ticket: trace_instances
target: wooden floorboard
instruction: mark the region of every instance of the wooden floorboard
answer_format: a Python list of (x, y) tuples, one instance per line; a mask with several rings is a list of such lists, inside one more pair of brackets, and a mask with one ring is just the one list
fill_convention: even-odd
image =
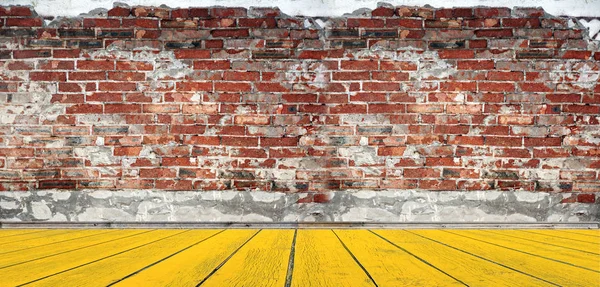
[(467, 286), (553, 286), (553, 285), (541, 279), (530, 275), (519, 270), (510, 269), (495, 262), (480, 256), (474, 256), (467, 252), (441, 242), (434, 241), (413, 232), (416, 231), (389, 230), (380, 230), (375, 232), (404, 250), (411, 253), (434, 266), (442, 272), (446, 273)]
[(485, 258), (503, 266), (514, 269), (559, 286), (600, 286), (599, 273), (550, 260), (536, 256), (532, 256), (524, 253), (490, 244), (484, 241), (472, 238), (463, 234), (465, 232), (457, 231), (425, 230), (421, 231), (414, 231), (415, 234), (440, 242), (469, 253), (475, 255)]
[(596, 230), (570, 229), (562, 230), (416, 230), (318, 229), (166, 229), (160, 230), (138, 229), (38, 229), (0, 230), (0, 286), (279, 286), (283, 287), (298, 286), (600, 286), (600, 232)]

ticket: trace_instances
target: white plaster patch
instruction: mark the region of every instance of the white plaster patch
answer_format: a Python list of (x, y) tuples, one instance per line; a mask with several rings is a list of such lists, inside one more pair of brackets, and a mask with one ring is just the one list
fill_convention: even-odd
[(239, 193), (234, 191), (214, 191), (212, 192), (205, 192), (201, 193), (201, 196), (202, 200), (224, 201), (228, 201), (234, 199), (237, 195), (238, 197)]
[(56, 191), (52, 191), (51, 193), (54, 201), (66, 200), (70, 198), (71, 194), (70, 192)]
[(392, 213), (383, 209), (377, 208), (356, 207), (352, 207), (346, 212), (341, 216), (342, 221), (348, 222), (369, 221), (389, 222), (393, 222), (398, 221), (399, 216)]
[(98, 190), (88, 193), (88, 194), (90, 197), (98, 199), (106, 199), (112, 197), (112, 196), (114, 193), (114, 192), (106, 190)]
[(36, 219), (43, 220), (51, 219), (50, 218), (52, 215), (51, 209), (48, 206), (45, 201), (41, 201), (43, 202), (32, 202), (31, 205), (31, 212), (32, 216)]
[(370, 165), (376, 164), (382, 162), (383, 158), (377, 156), (376, 148), (368, 146), (356, 146), (354, 147), (347, 147), (339, 148), (338, 152), (339, 152), (340, 156), (347, 158), (352, 158), (357, 166)]
[(8, 210), (19, 209), (19, 203), (16, 201), (0, 201), (0, 209)]
[(258, 191), (256, 192), (251, 192), (250, 194), (253, 200), (255, 201), (268, 203), (277, 201), (281, 198), (282, 198), (284, 194), (283, 193), (275, 192), (262, 192)]
[(517, 191), (513, 193), (516, 197), (518, 201), (525, 202), (533, 203), (538, 202), (545, 199), (547, 196), (548, 198), (548, 193), (542, 192), (531, 192), (521, 191)]
[(355, 197), (362, 199), (370, 199), (376, 197), (377, 193), (374, 191), (363, 190), (359, 190), (359, 191), (354, 192), (351, 194)]
[(74, 219), (76, 221), (135, 221), (135, 216), (124, 211), (120, 209), (114, 208), (89, 207), (82, 213), (77, 215)]
[(110, 147), (88, 146), (90, 147), (76, 148), (74, 150), (74, 154), (78, 157), (89, 159), (92, 165), (108, 165), (117, 163), (118, 159), (113, 156), (112, 150)]

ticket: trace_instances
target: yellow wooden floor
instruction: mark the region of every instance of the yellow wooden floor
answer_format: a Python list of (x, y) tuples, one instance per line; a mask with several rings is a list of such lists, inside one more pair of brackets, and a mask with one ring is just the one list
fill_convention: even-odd
[(600, 286), (600, 230), (320, 230), (267, 229), (185, 230), (142, 230), (138, 229), (116, 230), (21, 229), (17, 230), (0, 230), (0, 286), (252, 286), (512, 286)]

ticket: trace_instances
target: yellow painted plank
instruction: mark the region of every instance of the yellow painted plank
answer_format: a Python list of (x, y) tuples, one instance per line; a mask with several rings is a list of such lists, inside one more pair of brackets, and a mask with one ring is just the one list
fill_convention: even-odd
[(600, 231), (598, 230), (593, 230), (573, 229), (569, 229), (567, 230), (559, 230), (562, 232), (572, 234), (578, 234), (593, 238), (600, 238)]
[(32, 284), (32, 286), (105, 286), (149, 265), (190, 246), (196, 244), (213, 235), (218, 233), (220, 230), (182, 230), (181, 233), (127, 252), (68, 271), (39, 281)]
[(67, 233), (71, 230), (55, 229), (47, 229), (49, 230), (44, 230), (39, 232), (35, 232), (15, 235), (16, 236), (9, 236), (2, 238), (0, 238), (0, 246), (10, 243), (17, 242), (24, 242), (30, 240), (34, 240), (36, 239), (63, 233)]
[[(461, 231), (423, 230), (419, 230), (414, 233), (446, 244), (470, 253), (498, 263), (503, 265), (543, 279), (558, 285), (567, 286), (600, 286), (600, 274), (588, 270), (525, 254), (458, 235)], [(520, 284), (522, 286), (528, 284)]]
[(149, 232), (146, 230), (116, 230), (110, 232), (72, 241), (67, 244), (63, 244), (46, 246), (40, 246), (17, 252), (5, 254), (0, 257), (0, 273), (4, 267), (12, 265), (35, 260), (42, 258), (50, 258), (55, 255), (64, 253), (75, 252), (86, 252), (87, 248), (90, 248), (96, 245), (101, 244), (115, 240), (120, 239), (126, 240), (130, 236), (144, 232)]
[(46, 231), (46, 229), (0, 229), (0, 238), (24, 234), (31, 233)]
[(398, 248), (367, 230), (334, 230), (348, 248), (371, 275), (376, 283), (380, 286), (465, 286), (451, 277), (443, 273), (406, 252)]
[(88, 236), (110, 232), (110, 230), (70, 230), (64, 233), (60, 233), (31, 240), (14, 242), (5, 244), (0, 247), (0, 254), (4, 254), (9, 252), (13, 252), (39, 246), (50, 245), (69, 242), (78, 238), (84, 238)]
[(575, 243), (583, 242), (588, 243), (594, 244), (600, 248), (600, 238), (594, 238), (582, 235), (575, 234), (562, 232), (555, 230), (526, 230), (526, 232), (559, 238), (564, 239), (575, 241)]
[(534, 242), (549, 244), (582, 251), (589, 252), (600, 256), (600, 250), (597, 244), (594, 244), (585, 242), (581, 242), (550, 236), (533, 233), (522, 230), (501, 230), (502, 234), (528, 240)]
[(164, 260), (127, 278), (110, 286), (195, 286), (207, 276), (238, 248), (259, 231), (255, 230), (245, 229), (243, 230), (227, 230), (178, 254)]
[(214, 286), (218, 287), (227, 286), (263, 286), (261, 287), (274, 286), (281, 287), (285, 285), (288, 265), (294, 233), (294, 230), (263, 230), (243, 247), (215, 273), (204, 282), (201, 286)]
[[(600, 272), (600, 256), (592, 254), (545, 244), (532, 242), (525, 240), (506, 236), (499, 233), (494, 233), (484, 230), (462, 231), (457, 231), (457, 233), (490, 243), (535, 255), (545, 257), (551, 259), (560, 261), (596, 271)], [(456, 232), (451, 230), (450, 230), (450, 232)]]
[(23, 284), (47, 276), (87, 263), (134, 248), (171, 235), (181, 232), (181, 230), (162, 230), (158, 231), (152, 231), (132, 236), (125, 239), (119, 239), (106, 243), (94, 246), (78, 252), (73, 252), (65, 253), (50, 257), (2, 269), (0, 279), (0, 286), (7, 286)]
[(413, 234), (417, 230), (411, 230), (411, 232), (400, 230), (376, 230), (375, 233), (379, 234), (385, 238), (429, 263), (469, 286), (554, 286), (551, 284), (537, 279), (522, 273), (515, 271), (485, 260), (481, 258), (475, 257), (460, 251)]
[(374, 286), (374, 283), (354, 260), (331, 230), (298, 230), (296, 244), (292, 282), (291, 286)]

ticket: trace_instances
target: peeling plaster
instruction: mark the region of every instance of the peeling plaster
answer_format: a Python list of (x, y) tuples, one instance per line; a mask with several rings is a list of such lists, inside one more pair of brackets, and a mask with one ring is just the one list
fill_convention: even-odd
[(391, 190), (373, 191), (336, 191), (327, 203), (297, 203), (301, 198), (305, 198), (310, 193), (289, 193), (250, 191), (245, 192), (225, 191), (204, 192), (186, 191), (173, 192), (167, 191), (133, 190), (110, 191), (102, 190), (91, 190), (69, 191), (50, 190), (33, 192), (0, 192), (0, 221), (29, 221), (33, 220), (58, 221), (163, 221), (225, 222), (229, 221), (248, 222), (318, 221), (322, 222), (353, 221), (384, 222), (407, 222), (411, 221), (428, 222), (568, 222), (599, 220), (599, 206), (574, 203), (559, 203), (572, 195), (567, 193), (480, 191), (475, 192)]

